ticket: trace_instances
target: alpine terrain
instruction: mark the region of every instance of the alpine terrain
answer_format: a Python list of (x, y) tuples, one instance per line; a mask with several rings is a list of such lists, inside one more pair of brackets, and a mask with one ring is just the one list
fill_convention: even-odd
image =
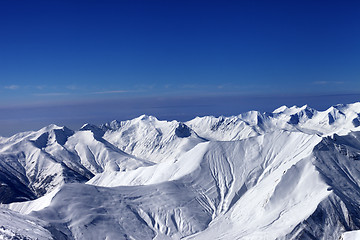
[(318, 111), (307, 106), (280, 107), (269, 114), (252, 111), (229, 117), (197, 117), (187, 122), (161, 121), (154, 117), (144, 115), (128, 121), (114, 121), (98, 126), (87, 124), (77, 131), (54, 125), (47, 126), (37, 131), (19, 133), (9, 137), (0, 137), (0, 239), (108, 239), (189, 239), (325, 239), (360, 239), (360, 102), (351, 104), (333, 106), (324, 111)]

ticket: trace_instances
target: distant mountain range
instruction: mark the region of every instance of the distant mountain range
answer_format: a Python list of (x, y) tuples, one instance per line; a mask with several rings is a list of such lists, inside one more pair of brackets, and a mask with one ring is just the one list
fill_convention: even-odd
[(161, 121), (154, 117), (144, 115), (128, 121), (114, 121), (98, 126), (87, 124), (77, 131), (54, 125), (47, 126), (37, 131), (19, 133), (7, 138), (0, 136), (0, 224), (0, 239), (207, 239), (356, 239), (360, 234), (360, 208), (360, 103), (333, 106), (325, 111), (318, 111), (307, 106), (280, 107), (271, 113), (252, 111), (229, 117), (198, 117), (187, 122)]

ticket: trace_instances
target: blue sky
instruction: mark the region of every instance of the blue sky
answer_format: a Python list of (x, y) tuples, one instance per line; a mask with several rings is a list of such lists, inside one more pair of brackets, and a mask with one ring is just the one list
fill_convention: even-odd
[[(360, 3), (356, 1), (267, 1), (79, 1), (14, 1), (6, 0), (0, 2), (0, 122), (0, 135), (7, 135), (17, 131), (36, 128), (52, 122), (75, 127), (89, 121), (100, 122), (117, 118), (122, 119), (145, 113), (171, 118), (189, 118), (198, 114), (226, 115), (237, 114), (244, 110), (256, 109), (270, 111), (277, 102), (287, 104), (302, 104), (306, 98), (310, 105), (333, 104), (343, 101), (358, 101), (360, 92)], [(193, 101), (220, 102), (224, 107), (202, 107)], [(278, 101), (256, 103), (260, 96)], [(51, 112), (66, 109), (59, 117)], [(166, 102), (172, 102), (174, 107), (162, 108)], [(317, 96), (327, 96), (327, 101), (320, 101)]]

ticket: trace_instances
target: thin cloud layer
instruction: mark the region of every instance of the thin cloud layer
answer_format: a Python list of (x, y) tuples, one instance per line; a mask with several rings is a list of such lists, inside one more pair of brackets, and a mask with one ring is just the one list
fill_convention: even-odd
[[(144, 114), (156, 116), (160, 119), (185, 121), (193, 118), (197, 116), (212, 115), (216, 116), (223, 115), (227, 116), (234, 115), (251, 110), (254, 110), (270, 112), (282, 105), (292, 106), (294, 105), (301, 106), (307, 104), (311, 107), (321, 110), (325, 110), (330, 105), (335, 105), (339, 103), (350, 103), (359, 101), (360, 94), (344, 94), (342, 95), (272, 95), (263, 96), (259, 95), (247, 96), (207, 96), (161, 97), (157, 96), (149, 97), (133, 97), (103, 100), (73, 101), (68, 101), (61, 104), (42, 100), (41, 103), (34, 105), (6, 107), (0, 107), (0, 136), (9, 136), (18, 132), (39, 129), (47, 125), (54, 123), (58, 125), (65, 125), (73, 129), (77, 129), (85, 123), (100, 124), (116, 119), (119, 120), (125, 120), (134, 118)], [(50, 93), (54, 95), (64, 93)]]
[(61, 92), (51, 92), (49, 93), (37, 93), (33, 95), (36, 96), (51, 96), (49, 97), (54, 96), (65, 96), (70, 94), (71, 93)]
[(18, 85), (10, 85), (8, 86), (4, 86), (5, 89), (14, 90), (18, 89), (21, 87)]
[(105, 91), (93, 92), (93, 94), (106, 94), (121, 93), (127, 93), (132, 91), (124, 90), (113, 90), (111, 91)]

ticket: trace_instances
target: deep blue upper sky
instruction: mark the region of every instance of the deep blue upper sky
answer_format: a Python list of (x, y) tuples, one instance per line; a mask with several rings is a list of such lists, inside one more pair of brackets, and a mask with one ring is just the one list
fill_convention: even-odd
[[(292, 95), (303, 96), (360, 94), (360, 2), (356, 1), (163, 1), (110, 1), (104, 0), (64, 1), (57, 0), (47, 1), (5, 0), (0, 2), (0, 109), (12, 109), (35, 108), (41, 106), (66, 106), (84, 104), (88, 107), (94, 102), (125, 101), (132, 99), (144, 99), (148, 102), (160, 97), (166, 99), (219, 97), (219, 101), (232, 98), (227, 96), (251, 97), (260, 95), (273, 96)], [(229, 105), (233, 104), (233, 110), (228, 114), (239, 114), (235, 101), (227, 100)], [(32, 112), (21, 114), (21, 110), (15, 110), (25, 119)], [(122, 117), (117, 111), (112, 117), (109, 112), (107, 118)], [(247, 106), (251, 108), (257, 107), (249, 102)], [(206, 114), (217, 114), (209, 110)], [(2, 113), (0, 121), (5, 121)]]

